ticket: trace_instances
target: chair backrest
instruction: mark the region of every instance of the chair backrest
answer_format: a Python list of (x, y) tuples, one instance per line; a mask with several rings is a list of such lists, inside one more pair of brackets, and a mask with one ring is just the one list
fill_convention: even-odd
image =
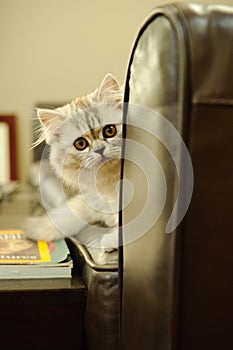
[[(176, 3), (155, 9), (145, 21), (140, 30), (133, 47), (126, 78), (125, 101), (129, 103), (129, 108), (125, 108), (125, 120), (131, 124), (126, 126), (125, 158), (122, 177), (127, 181), (123, 184), (122, 206), (130, 195), (128, 181), (132, 184), (134, 190), (130, 203), (123, 208), (121, 219), (122, 223), (121, 238), (123, 245), (120, 253), (122, 293), (121, 338), (121, 350), (132, 349), (159, 350), (176, 349), (183, 350), (222, 349), (226, 350), (232, 348), (232, 296), (231, 277), (233, 269), (232, 244), (232, 208), (233, 188), (232, 173), (233, 127), (233, 7)], [(184, 140), (192, 160), (194, 176), (193, 196), (187, 213), (181, 224), (175, 225), (185, 213), (192, 186), (192, 173), (188, 161), (184, 163), (185, 149), (177, 136), (165, 125), (167, 120), (172, 123)], [(180, 191), (184, 192), (170, 227), (174, 230), (168, 234), (168, 223)], [(142, 124), (134, 121), (134, 115), (141, 115)], [(165, 120), (146, 108), (159, 112)]]

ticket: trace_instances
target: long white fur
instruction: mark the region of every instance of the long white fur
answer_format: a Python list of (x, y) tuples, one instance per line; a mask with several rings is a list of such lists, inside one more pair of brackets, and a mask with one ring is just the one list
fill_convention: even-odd
[[(59, 239), (65, 236), (78, 236), (78, 232), (82, 232), (81, 238), (84, 244), (89, 244), (92, 240), (90, 236), (86, 237), (83, 233), (88, 225), (97, 225), (101, 224), (108, 227), (118, 227), (118, 184), (120, 172), (122, 110), (122, 92), (117, 80), (109, 73), (103, 80), (99, 88), (92, 93), (54, 110), (40, 109), (37, 112), (41, 125), (41, 134), (36, 144), (44, 140), (50, 145), (50, 163), (57, 177), (61, 179), (73, 192), (73, 196), (59, 207), (49, 211), (49, 216), (35, 217), (28, 218), (24, 226), (26, 233), (29, 238), (37, 240), (41, 239), (49, 241)], [(74, 140), (81, 136), (87, 137), (91, 144), (90, 148), (83, 151), (77, 151), (73, 145)], [(114, 124), (117, 128), (117, 135), (109, 139), (102, 139), (101, 134), (102, 127), (109, 124)], [(104, 234), (97, 239), (93, 236), (93, 245), (98, 243), (100, 248), (108, 242), (108, 247), (116, 245), (116, 231), (114, 231), (114, 239), (109, 241)], [(104, 145), (104, 161), (96, 150)]]

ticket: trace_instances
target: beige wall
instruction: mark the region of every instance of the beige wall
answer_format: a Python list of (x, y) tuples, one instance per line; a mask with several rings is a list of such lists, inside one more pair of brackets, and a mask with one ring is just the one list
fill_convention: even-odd
[(20, 166), (20, 178), (25, 180), (27, 175), (27, 169), (31, 156), (29, 151), (31, 139), (31, 118), (34, 105), (39, 102), (63, 102), (88, 92), (96, 87), (106, 72), (112, 72), (123, 82), (129, 53), (136, 31), (144, 17), (154, 5), (152, 0), (131, 0), (127, 1), (123, 0), (114, 1), (106, 0), (0, 0), (0, 114), (7, 113), (15, 113), (18, 118), (18, 155)]
[[(144, 18), (154, 6), (163, 1), (139, 0), (38, 0), (0, 0), (0, 114), (11, 113), (17, 114), (18, 122), (18, 156), (20, 167), (20, 178), (24, 181), (27, 177), (27, 170), (32, 155), (29, 151), (31, 140), (31, 119), (34, 105), (40, 102), (54, 103), (72, 99), (79, 95), (85, 94), (95, 88), (105, 74), (112, 71), (122, 83), (124, 81), (127, 63), (133, 41), (139, 27)], [(227, 1), (218, 1), (222, 3)]]

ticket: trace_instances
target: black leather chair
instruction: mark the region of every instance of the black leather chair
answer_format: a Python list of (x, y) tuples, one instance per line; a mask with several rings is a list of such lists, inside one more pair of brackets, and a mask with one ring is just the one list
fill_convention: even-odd
[[(120, 242), (119, 255), (115, 252), (106, 255), (103, 261), (98, 261), (98, 252), (95, 257), (82, 245), (75, 246), (82, 268), (82, 275), (88, 287), (85, 323), (87, 350), (142, 350), (203, 350), (232, 349), (232, 289), (231, 280), (233, 267), (232, 246), (232, 201), (233, 195), (232, 168), (233, 125), (232, 121), (233, 103), (233, 7), (210, 5), (174, 3), (155, 8), (144, 22), (136, 38), (130, 58), (125, 85), (125, 107), (124, 114), (126, 142), (124, 146), (123, 179), (129, 181), (134, 187), (132, 201), (120, 212)], [(194, 189), (190, 207), (183, 221), (178, 223), (186, 210), (192, 185), (192, 173), (188, 159), (184, 163), (185, 150), (179, 139), (166, 137), (166, 128), (162, 127), (167, 122), (171, 123), (178, 131), (184, 140), (192, 160), (194, 175)], [(134, 117), (133, 111), (139, 112), (144, 129), (129, 123)], [(121, 195), (121, 204), (127, 201), (128, 183), (123, 183)], [(148, 195), (153, 203), (143, 212)], [(152, 167), (147, 167), (152, 155), (157, 160)], [(138, 145), (145, 148), (146, 153), (136, 151)], [(150, 181), (147, 182), (148, 173), (142, 174), (146, 168), (150, 173)], [(152, 217), (155, 223), (145, 229)], [(156, 137), (150, 134), (150, 128), (156, 131)], [(142, 212), (141, 221), (134, 223)], [(131, 142), (136, 142), (134, 152)], [(179, 197), (178, 206), (173, 209)], [(162, 202), (163, 210), (158, 212)], [(184, 196), (178, 197), (181, 190)], [(169, 220), (173, 212), (173, 221)], [(151, 157), (146, 159), (147, 152)], [(168, 225), (172, 232), (168, 233)], [(159, 120), (158, 113), (163, 117)], [(153, 172), (153, 166), (158, 170)], [(167, 192), (163, 191), (165, 185)]]
[[(160, 200), (159, 189), (164, 185), (163, 178), (154, 176), (154, 184), (148, 193), (148, 184), (142, 170), (136, 164), (146, 164), (147, 160), (139, 153), (134, 154), (134, 161), (124, 160), (123, 177), (134, 185), (134, 194), (131, 203), (123, 210), (121, 218), (122, 223), (121, 238), (123, 245), (120, 250), (121, 282), (121, 350), (139, 349), (152, 350), (176, 349), (180, 350), (233, 349), (232, 326), (233, 322), (232, 303), (233, 292), (232, 285), (233, 258), (232, 251), (233, 236), (232, 207), (233, 190), (232, 171), (233, 133), (233, 7), (222, 6), (220, 1), (218, 5), (208, 5), (175, 3), (155, 8), (145, 21), (139, 31), (133, 47), (127, 72), (125, 91), (125, 101), (133, 105), (138, 104), (158, 112), (176, 127), (184, 140), (191, 156), (194, 173), (194, 189), (190, 207), (183, 221), (170, 234), (166, 233), (167, 225), (179, 192), (187, 185), (184, 192), (188, 194), (191, 188), (187, 181), (193, 176), (189, 169), (181, 166), (184, 155), (183, 147), (174, 147), (176, 157), (179, 161), (177, 169), (170, 151), (160, 138), (164, 131), (156, 118), (150, 119), (151, 129), (156, 128), (158, 137), (153, 137), (146, 131), (131, 125), (126, 126), (125, 154), (130, 158), (132, 140), (143, 145), (158, 159), (166, 178), (167, 195), (163, 211), (152, 227), (142, 234), (140, 225), (132, 225), (134, 233), (126, 225), (133, 222), (143, 210), (147, 195), (154, 196), (154, 206), (149, 207), (141, 219), (145, 222), (149, 220)], [(125, 109), (125, 122), (132, 121), (131, 107)], [(141, 117), (148, 127), (147, 112), (142, 110)], [(123, 185), (122, 198), (123, 204), (127, 185)], [(177, 213), (181, 210), (185, 211), (180, 200)], [(179, 183), (179, 174), (181, 170), (183, 182)]]

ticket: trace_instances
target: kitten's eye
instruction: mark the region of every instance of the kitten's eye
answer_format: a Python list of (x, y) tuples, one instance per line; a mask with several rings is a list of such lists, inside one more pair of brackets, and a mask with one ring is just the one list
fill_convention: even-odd
[(103, 137), (106, 138), (111, 138), (115, 136), (117, 132), (116, 126), (114, 125), (106, 125), (103, 129)]
[(74, 146), (77, 150), (81, 151), (85, 150), (88, 146), (89, 144), (87, 140), (83, 137), (81, 137), (77, 138), (74, 142)]

